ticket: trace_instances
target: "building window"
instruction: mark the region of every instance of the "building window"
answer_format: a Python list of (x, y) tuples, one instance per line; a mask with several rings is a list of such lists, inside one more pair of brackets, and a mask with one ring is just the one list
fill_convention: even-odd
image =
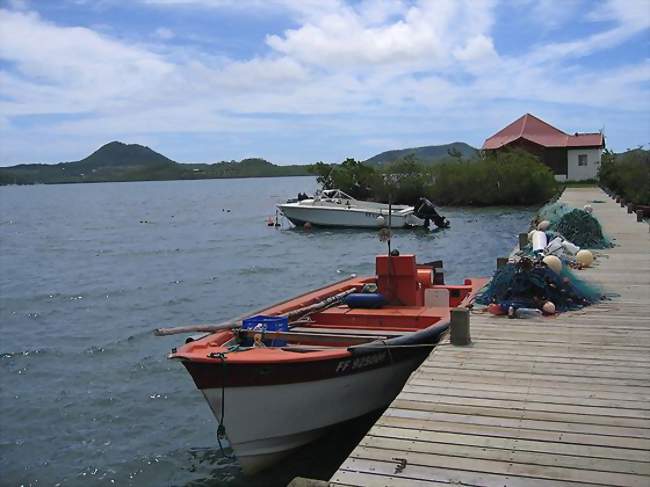
[(578, 166), (587, 166), (587, 154), (579, 154), (578, 157)]

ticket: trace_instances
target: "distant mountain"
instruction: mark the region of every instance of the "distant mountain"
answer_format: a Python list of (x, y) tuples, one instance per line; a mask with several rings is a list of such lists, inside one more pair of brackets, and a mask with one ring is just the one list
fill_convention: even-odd
[(408, 155), (413, 155), (417, 158), (419, 162), (426, 164), (432, 164), (449, 157), (451, 151), (457, 151), (466, 159), (475, 158), (478, 154), (478, 150), (468, 144), (461, 142), (453, 142), (455, 143), (433, 146), (428, 146), (386, 151), (367, 159), (364, 163), (373, 166), (380, 166), (389, 164)]
[(107, 167), (143, 167), (173, 165), (175, 162), (159, 153), (154, 151), (148, 147), (136, 144), (127, 144), (117, 141), (113, 141), (103, 146), (84, 159), (73, 163), (69, 163), (88, 169)]
[(259, 158), (244, 159), (240, 162), (233, 161), (210, 164), (180, 164), (147, 147), (136, 144), (126, 144), (115, 141), (103, 146), (82, 160), (55, 164), (24, 164), (0, 169), (0, 184), (45, 184), (91, 182), (137, 181), (255, 177), (290, 176), (309, 175), (309, 165), (278, 166)]

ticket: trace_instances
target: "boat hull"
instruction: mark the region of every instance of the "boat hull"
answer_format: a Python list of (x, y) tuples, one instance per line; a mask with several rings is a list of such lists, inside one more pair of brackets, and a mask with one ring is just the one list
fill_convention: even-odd
[[(303, 206), (292, 204), (278, 205), (284, 215), (296, 226), (301, 226), (307, 223), (318, 226), (330, 227), (380, 228), (388, 225), (388, 212), (383, 210), (348, 208), (344, 206), (339, 208), (335, 207), (325, 207)], [(391, 226), (395, 228), (418, 226), (423, 225), (423, 221), (415, 217), (412, 213), (400, 214), (393, 213), (391, 220)]]
[(327, 431), (328, 427), (358, 417), (387, 406), (400, 391), (410, 374), (428, 355), (430, 347), (416, 349), (393, 362), (391, 357), (386, 365), (368, 370), (311, 381), (240, 387), (213, 387), (201, 389), (217, 420), (222, 417), (222, 391), (225, 391), (224, 406), (225, 411), (224, 424), (232, 448), (246, 474), (254, 473), (267, 467), (293, 450), (312, 441)]

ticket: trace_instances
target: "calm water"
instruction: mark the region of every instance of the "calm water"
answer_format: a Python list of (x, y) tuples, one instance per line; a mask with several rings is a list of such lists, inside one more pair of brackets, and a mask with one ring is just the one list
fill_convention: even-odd
[[(373, 420), (356, 421), (301, 452), (262, 477), (243, 480), (235, 462), (222, 456), (215, 442), (216, 423), (205, 402), (182, 367), (164, 357), (183, 337), (154, 337), (150, 331), (155, 327), (221, 320), (352, 274), (374, 273), (374, 255), (385, 250), (373, 231), (275, 229), (264, 224), (277, 202), (315, 188), (314, 178), (284, 178), (174, 182), (88, 184), (0, 188), (0, 484), (5, 485), (284, 485), (295, 475), (327, 478)], [(491, 274), (497, 256), (506, 255), (534, 212), (530, 209), (442, 209), (452, 223), (451, 229), (436, 232), (396, 231), (392, 244), (403, 253), (415, 252), (421, 261), (443, 259), (448, 281), (459, 281), (466, 276)]]

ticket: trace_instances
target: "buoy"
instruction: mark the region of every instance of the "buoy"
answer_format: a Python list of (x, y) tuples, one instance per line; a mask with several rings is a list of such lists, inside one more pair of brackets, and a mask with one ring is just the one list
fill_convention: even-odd
[(593, 262), (594, 258), (592, 253), (588, 250), (584, 249), (579, 251), (576, 255), (576, 261), (583, 267), (590, 267)]
[(549, 255), (544, 257), (542, 261), (545, 264), (558, 275), (561, 273), (562, 269), (562, 262), (557, 256), (551, 255)]
[(555, 314), (556, 310), (556, 308), (553, 302), (549, 301), (546, 301), (542, 307), (542, 309), (543, 313), (549, 315)]
[(591, 205), (587, 204), (588, 205), (584, 205), (583, 210), (584, 208), (584, 211), (590, 214), (593, 212), (593, 207)]
[(500, 305), (496, 303), (490, 303), (487, 307), (487, 311), (492, 314), (497, 315), (502, 315), (506, 314), (506, 310), (505, 312)]
[(310, 230), (312, 228), (312, 224), (309, 222), (305, 222), (303, 226), (304, 229), (306, 230)]
[(550, 226), (550, 221), (546, 220), (542, 220), (537, 226), (537, 230), (542, 231), (546, 231)]
[(378, 226), (383, 227), (385, 224), (385, 218), (381, 215), (379, 215), (376, 219)]

